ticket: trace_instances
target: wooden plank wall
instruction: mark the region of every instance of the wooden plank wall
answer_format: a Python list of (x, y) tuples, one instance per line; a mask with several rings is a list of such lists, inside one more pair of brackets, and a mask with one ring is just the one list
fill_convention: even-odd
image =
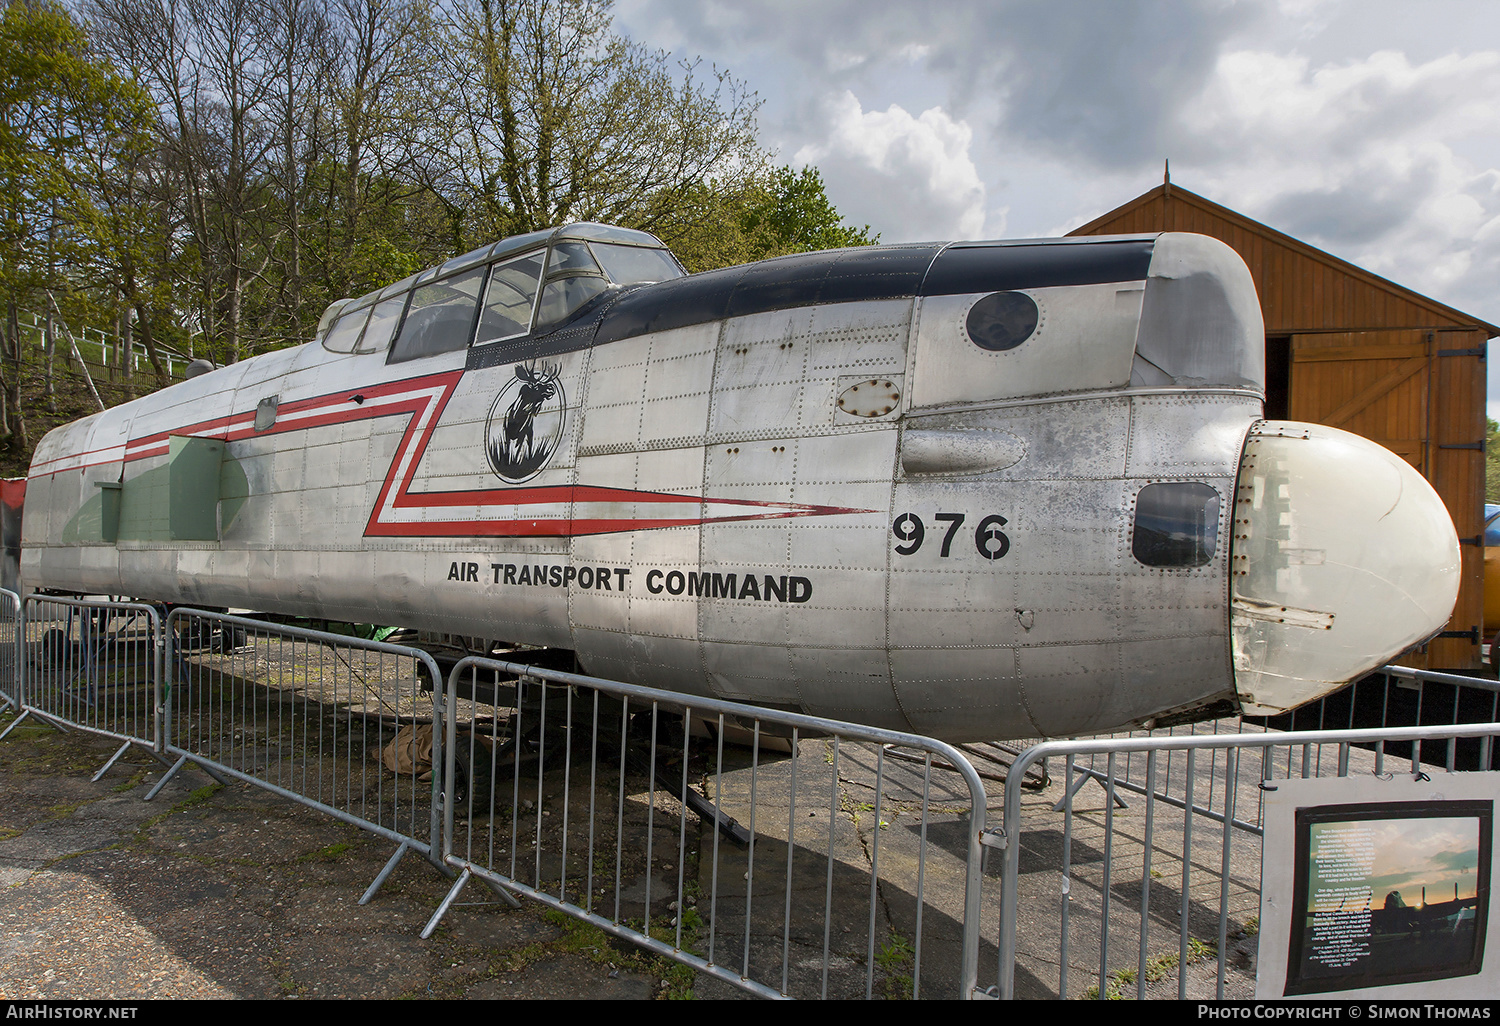
[(1328, 255), (1233, 212), (1178, 189), (1156, 189), (1137, 204), (1126, 205), (1117, 216), (1089, 223), (1073, 234), (1125, 234), (1170, 231), (1194, 232), (1221, 239), (1237, 251), (1249, 267), (1261, 300), (1267, 335), (1329, 330), (1338, 331), (1410, 327), (1461, 326), (1460, 320), (1440, 314), (1435, 305), (1403, 290), (1395, 291), (1379, 277), (1331, 261)]
[[(1481, 529), (1484, 463), (1482, 450), (1467, 447), (1484, 439), (1482, 363), (1477, 356), (1439, 355), (1473, 348), (1465, 343), (1479, 332), (1400, 329), (1384, 331), (1306, 333), (1292, 336), (1290, 418), (1329, 425), (1360, 434), (1402, 456), (1427, 477), (1442, 496), (1461, 538), (1478, 536)], [(1468, 630), (1482, 623), (1482, 548), (1462, 544), (1464, 582), (1449, 630)], [(1471, 640), (1450, 638), (1433, 641), (1426, 653), (1426, 662), (1435, 667), (1468, 667), (1477, 657)]]
[[(1485, 437), (1484, 358), (1464, 352), (1483, 349), (1488, 336), (1473, 320), (1195, 195), (1170, 187), (1161, 187), (1077, 230), (1074, 234), (1128, 234), (1171, 230), (1202, 233), (1226, 242), (1246, 260), (1260, 296), (1267, 335), (1292, 337), (1289, 417), (1340, 427), (1376, 441), (1407, 459), (1425, 475), (1445, 501), (1460, 538), (1474, 538), (1481, 533), (1484, 492), (1483, 449), (1467, 448)], [(1467, 631), (1483, 624), (1482, 547), (1464, 543), (1461, 591), (1448, 631)], [(1480, 666), (1480, 647), (1466, 638), (1438, 639), (1405, 662), (1436, 668), (1467, 669)]]

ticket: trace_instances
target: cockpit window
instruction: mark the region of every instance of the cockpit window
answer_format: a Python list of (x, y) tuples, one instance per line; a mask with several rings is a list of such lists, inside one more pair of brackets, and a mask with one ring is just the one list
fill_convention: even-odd
[(581, 307), (585, 303), (609, 287), (609, 280), (597, 275), (582, 275), (549, 281), (543, 290), (537, 314), (537, 328), (541, 328), (559, 323)]
[(467, 348), (473, 335), (480, 294), (487, 268), (481, 266), (460, 274), (419, 286), (413, 291), (411, 302), (389, 358), (392, 364)]
[(1220, 504), (1218, 492), (1210, 485), (1200, 482), (1172, 482), (1146, 485), (1138, 494), (1131, 552), (1145, 566), (1172, 568), (1204, 566), (1211, 562), (1216, 551)]
[(548, 264), (549, 275), (567, 271), (599, 271), (599, 266), (590, 253), (588, 246), (580, 242), (563, 242), (555, 245), (552, 249)]
[(366, 353), (383, 351), (388, 347), (408, 298), (406, 293), (394, 295), (376, 304), (371, 312), (369, 322), (355, 352)]
[[(558, 326), (611, 287), (667, 281), (687, 274), (673, 254), (649, 234), (600, 225), (580, 224), (505, 240), (455, 258), (357, 300), (341, 300), (326, 310), (316, 340), (333, 353), (389, 352), (388, 362), (400, 362), (524, 336)], [(497, 263), (484, 263), (489, 253), (499, 254)]]
[(538, 251), (498, 264), (492, 268), (476, 341), (480, 344), (524, 334), (529, 330), (542, 270), (544, 251)]
[(370, 316), (370, 307), (366, 306), (358, 310), (341, 315), (331, 327), (323, 341), (324, 347), (331, 352), (340, 353), (352, 353), (359, 338)]
[(668, 280), (683, 276), (683, 271), (669, 251), (665, 250), (593, 242), (590, 247), (613, 283), (621, 285)]

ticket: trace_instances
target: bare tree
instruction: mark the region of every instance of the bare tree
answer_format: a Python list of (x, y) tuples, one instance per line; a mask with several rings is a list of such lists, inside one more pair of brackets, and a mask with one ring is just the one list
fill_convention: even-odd
[(332, 130), (330, 142), (334, 157), (327, 176), (323, 247), (324, 275), (332, 299), (367, 290), (411, 272), (425, 260), (411, 250), (424, 242), (404, 215), (406, 205), (424, 191), (413, 172), (416, 147), (425, 124), (438, 116), (421, 87), (430, 53), (431, 18), (422, 0), (337, 0), (337, 41), (328, 112)]
[(684, 199), (707, 183), (731, 189), (760, 170), (766, 157), (754, 138), (757, 98), (729, 74), (691, 62), (682, 63), (612, 33), (608, 4), (594, 0), (452, 0), (444, 10), (446, 24), (442, 42), (449, 59), (426, 87), (444, 113), (428, 138), (424, 168), (434, 189), (450, 205), (456, 243), (532, 230), (573, 219), (603, 220), (652, 229), (678, 196)]
[(273, 306), (270, 323), (294, 339), (301, 337), (307, 313), (305, 307), (304, 222), (310, 184), (319, 164), (328, 158), (326, 107), (333, 61), (329, 49), (331, 30), (325, 4), (318, 0), (266, 0), (266, 15), (269, 37), (271, 92), (268, 107), (276, 144), (268, 153), (266, 173), (276, 198), (261, 220), (261, 244), (275, 269), (270, 278)]
[(118, 62), (130, 67), (156, 100), (168, 168), (175, 171), (198, 271), (199, 316), (224, 357), (235, 361), (242, 355), (245, 290), (262, 274), (267, 258), (252, 243), (252, 227), (264, 199), (259, 180), (273, 144), (277, 23), (261, 0), (89, 0), (86, 9), (98, 34)]

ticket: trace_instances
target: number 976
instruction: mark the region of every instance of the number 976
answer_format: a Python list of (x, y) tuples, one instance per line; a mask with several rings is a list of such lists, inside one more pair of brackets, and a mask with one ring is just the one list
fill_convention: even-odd
[[(985, 559), (996, 560), (1005, 556), (1011, 547), (1009, 537), (1002, 529), (1009, 523), (1003, 515), (991, 514), (980, 520), (973, 533), (974, 546), (978, 554)], [(927, 537), (927, 528), (921, 516), (908, 512), (897, 516), (892, 525), (892, 532), (897, 541), (894, 551), (903, 556), (913, 555), (921, 549)], [(962, 513), (938, 512), (932, 518), (944, 527), (934, 527), (943, 532), (939, 553), (939, 558), (947, 558), (953, 555), (953, 544), (967, 516)]]

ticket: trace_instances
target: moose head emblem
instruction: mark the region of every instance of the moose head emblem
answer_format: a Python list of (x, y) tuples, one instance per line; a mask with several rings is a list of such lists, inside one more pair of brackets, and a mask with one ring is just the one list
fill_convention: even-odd
[(520, 483), (533, 477), (543, 469), (554, 453), (561, 439), (565, 414), (565, 396), (560, 378), (561, 366), (542, 363), (539, 369), (535, 364), (515, 365), (515, 378), (502, 389), (492, 404), (486, 427), (486, 450), (491, 467), (501, 479), (511, 483)]

